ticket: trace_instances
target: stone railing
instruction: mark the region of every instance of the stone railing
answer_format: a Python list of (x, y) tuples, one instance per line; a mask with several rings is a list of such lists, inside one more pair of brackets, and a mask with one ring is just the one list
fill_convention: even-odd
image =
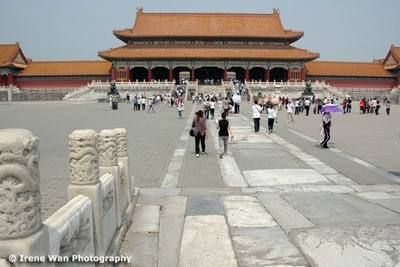
[(69, 139), (70, 163), (70, 184), (68, 188), (68, 194), (69, 202), (46, 220), (42, 223), (39, 164), (39, 140), (30, 131), (22, 129), (8, 129), (0, 130), (0, 266), (31, 266), (35, 263), (40, 263), (46, 266), (57, 266), (62, 262), (69, 266), (101, 266), (112, 265), (117, 261), (129, 261), (127, 257), (118, 256), (119, 249), (129, 224), (138, 195), (138, 190), (134, 188), (134, 181), (130, 174), (128, 161), (126, 130), (119, 128), (112, 130), (104, 130), (98, 133), (92, 130), (77, 130), (70, 134)]
[(12, 93), (20, 93), (20, 91), (18, 87), (13, 85), (7, 86), (3, 86), (5, 85), (1, 86), (0, 87), (0, 91), (3, 91), (7, 92), (7, 101), (10, 102), (12, 101)]
[[(136, 81), (117, 82), (116, 84), (117, 90), (123, 100), (128, 92), (132, 96), (137, 95), (139, 96), (143, 94), (150, 96), (154, 94), (160, 93), (164, 93), (168, 95), (176, 89), (175, 81), (170, 82), (168, 81), (153, 81), (149, 82), (136, 80)], [(81, 101), (103, 99), (107, 97), (107, 94), (110, 90), (110, 82), (92, 81), (93, 82), (68, 94), (64, 98), (64, 100), (73, 101)]]

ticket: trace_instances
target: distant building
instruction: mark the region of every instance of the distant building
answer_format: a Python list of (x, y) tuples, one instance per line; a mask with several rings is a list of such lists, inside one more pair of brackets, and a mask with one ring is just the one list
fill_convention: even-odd
[(342, 62), (314, 61), (306, 63), (306, 79), (313, 81), (325, 81), (325, 83), (338, 88), (345, 88), (349, 90), (357, 88), (380, 88), (384, 89), (393, 88), (396, 84), (396, 80), (393, 74), (386, 70), (381, 63), (375, 62), (367, 63), (369, 62)]
[(15, 84), (15, 76), (27, 67), (28, 63), (27, 59), (24, 55), (22, 51), (18, 42), (14, 44), (0, 44), (0, 72), (1, 82), (0, 86), (7, 86), (11, 84)]
[(400, 47), (396, 47), (392, 44), (390, 49), (385, 59), (384, 58), (381, 62), (385, 69), (390, 72), (390, 73), (396, 77), (396, 85), (400, 85)]
[(14, 44), (0, 44), (0, 64), (1, 86), (14, 85), (21, 89), (28, 88), (77, 88), (85, 85), (95, 80), (99, 80), (104, 81), (111, 80), (111, 71), (112, 63), (103, 60), (93, 61), (34, 61), (26, 59), (22, 51), (18, 42)]

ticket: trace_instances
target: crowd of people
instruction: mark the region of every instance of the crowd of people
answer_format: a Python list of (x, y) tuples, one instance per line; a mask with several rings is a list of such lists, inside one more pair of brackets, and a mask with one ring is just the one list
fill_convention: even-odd
[[(360, 114), (364, 114), (368, 113), (378, 115), (380, 114), (379, 111), (381, 107), (379, 99), (375, 98), (367, 100), (368, 99), (362, 98), (359, 104), (360, 112)], [(386, 114), (389, 115), (390, 115), (391, 104), (389, 100), (386, 100), (385, 102), (386, 110)]]
[[(274, 123), (278, 123), (278, 111), (286, 110), (286, 123), (294, 123), (294, 116), (302, 114), (308, 117), (311, 113), (316, 114), (322, 114), (320, 129), (321, 136), (318, 144), (323, 148), (329, 148), (328, 143), (330, 139), (330, 131), (332, 123), (332, 118), (330, 112), (322, 112), (324, 105), (333, 105), (341, 107), (340, 111), (344, 114), (352, 112), (352, 106), (353, 102), (350, 97), (345, 98), (341, 101), (337, 98), (326, 98), (321, 99), (315, 96), (306, 97), (302, 97), (291, 99), (286, 95), (279, 97), (263, 96), (265, 97), (250, 96), (249, 92), (245, 91), (238, 91), (232, 96), (218, 96), (214, 94), (198, 94), (192, 96), (192, 103), (202, 107), (196, 112), (196, 116), (192, 123), (192, 127), (194, 130), (196, 158), (205, 153), (205, 141), (208, 137), (207, 120), (216, 118), (218, 113), (218, 119), (214, 121), (219, 134), (219, 151), (218, 153), (220, 158), (227, 154), (228, 144), (228, 140), (233, 137), (231, 126), (228, 119), (231, 114), (236, 114), (240, 113), (240, 107), (242, 99), (253, 100), (252, 109), (252, 114), (255, 132), (260, 132), (260, 124), (261, 114), (265, 111), (267, 118), (268, 124), (268, 133), (272, 133), (274, 129)], [(185, 109), (185, 94), (184, 90), (178, 90), (171, 95), (159, 94), (155, 94), (151, 97), (147, 97), (144, 94), (140, 96), (135, 95), (132, 99), (133, 107), (134, 111), (144, 110), (148, 109), (148, 112), (155, 112), (154, 107), (162, 103), (169, 107), (176, 107), (178, 112), (178, 118), (182, 119), (183, 112)], [(368, 113), (378, 115), (381, 107), (379, 98), (375, 98), (367, 100), (364, 98), (359, 102), (360, 114), (364, 114)], [(385, 99), (386, 111), (386, 115), (390, 114), (391, 102)], [(130, 98), (127, 94), (126, 102), (130, 104)]]

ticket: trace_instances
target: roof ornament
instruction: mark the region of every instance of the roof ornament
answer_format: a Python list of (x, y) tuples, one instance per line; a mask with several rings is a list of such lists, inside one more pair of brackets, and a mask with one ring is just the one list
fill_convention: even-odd
[(280, 12), (279, 8), (273, 8), (273, 13), (276, 14), (280, 14)]
[(143, 7), (138, 7), (136, 11), (136, 13), (142, 13), (143, 11)]

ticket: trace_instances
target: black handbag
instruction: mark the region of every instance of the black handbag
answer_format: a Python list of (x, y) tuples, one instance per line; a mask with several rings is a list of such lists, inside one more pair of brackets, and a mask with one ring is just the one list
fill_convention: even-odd
[(189, 135), (193, 137), (195, 136), (194, 131), (194, 130), (192, 127), (190, 131), (189, 130)]

